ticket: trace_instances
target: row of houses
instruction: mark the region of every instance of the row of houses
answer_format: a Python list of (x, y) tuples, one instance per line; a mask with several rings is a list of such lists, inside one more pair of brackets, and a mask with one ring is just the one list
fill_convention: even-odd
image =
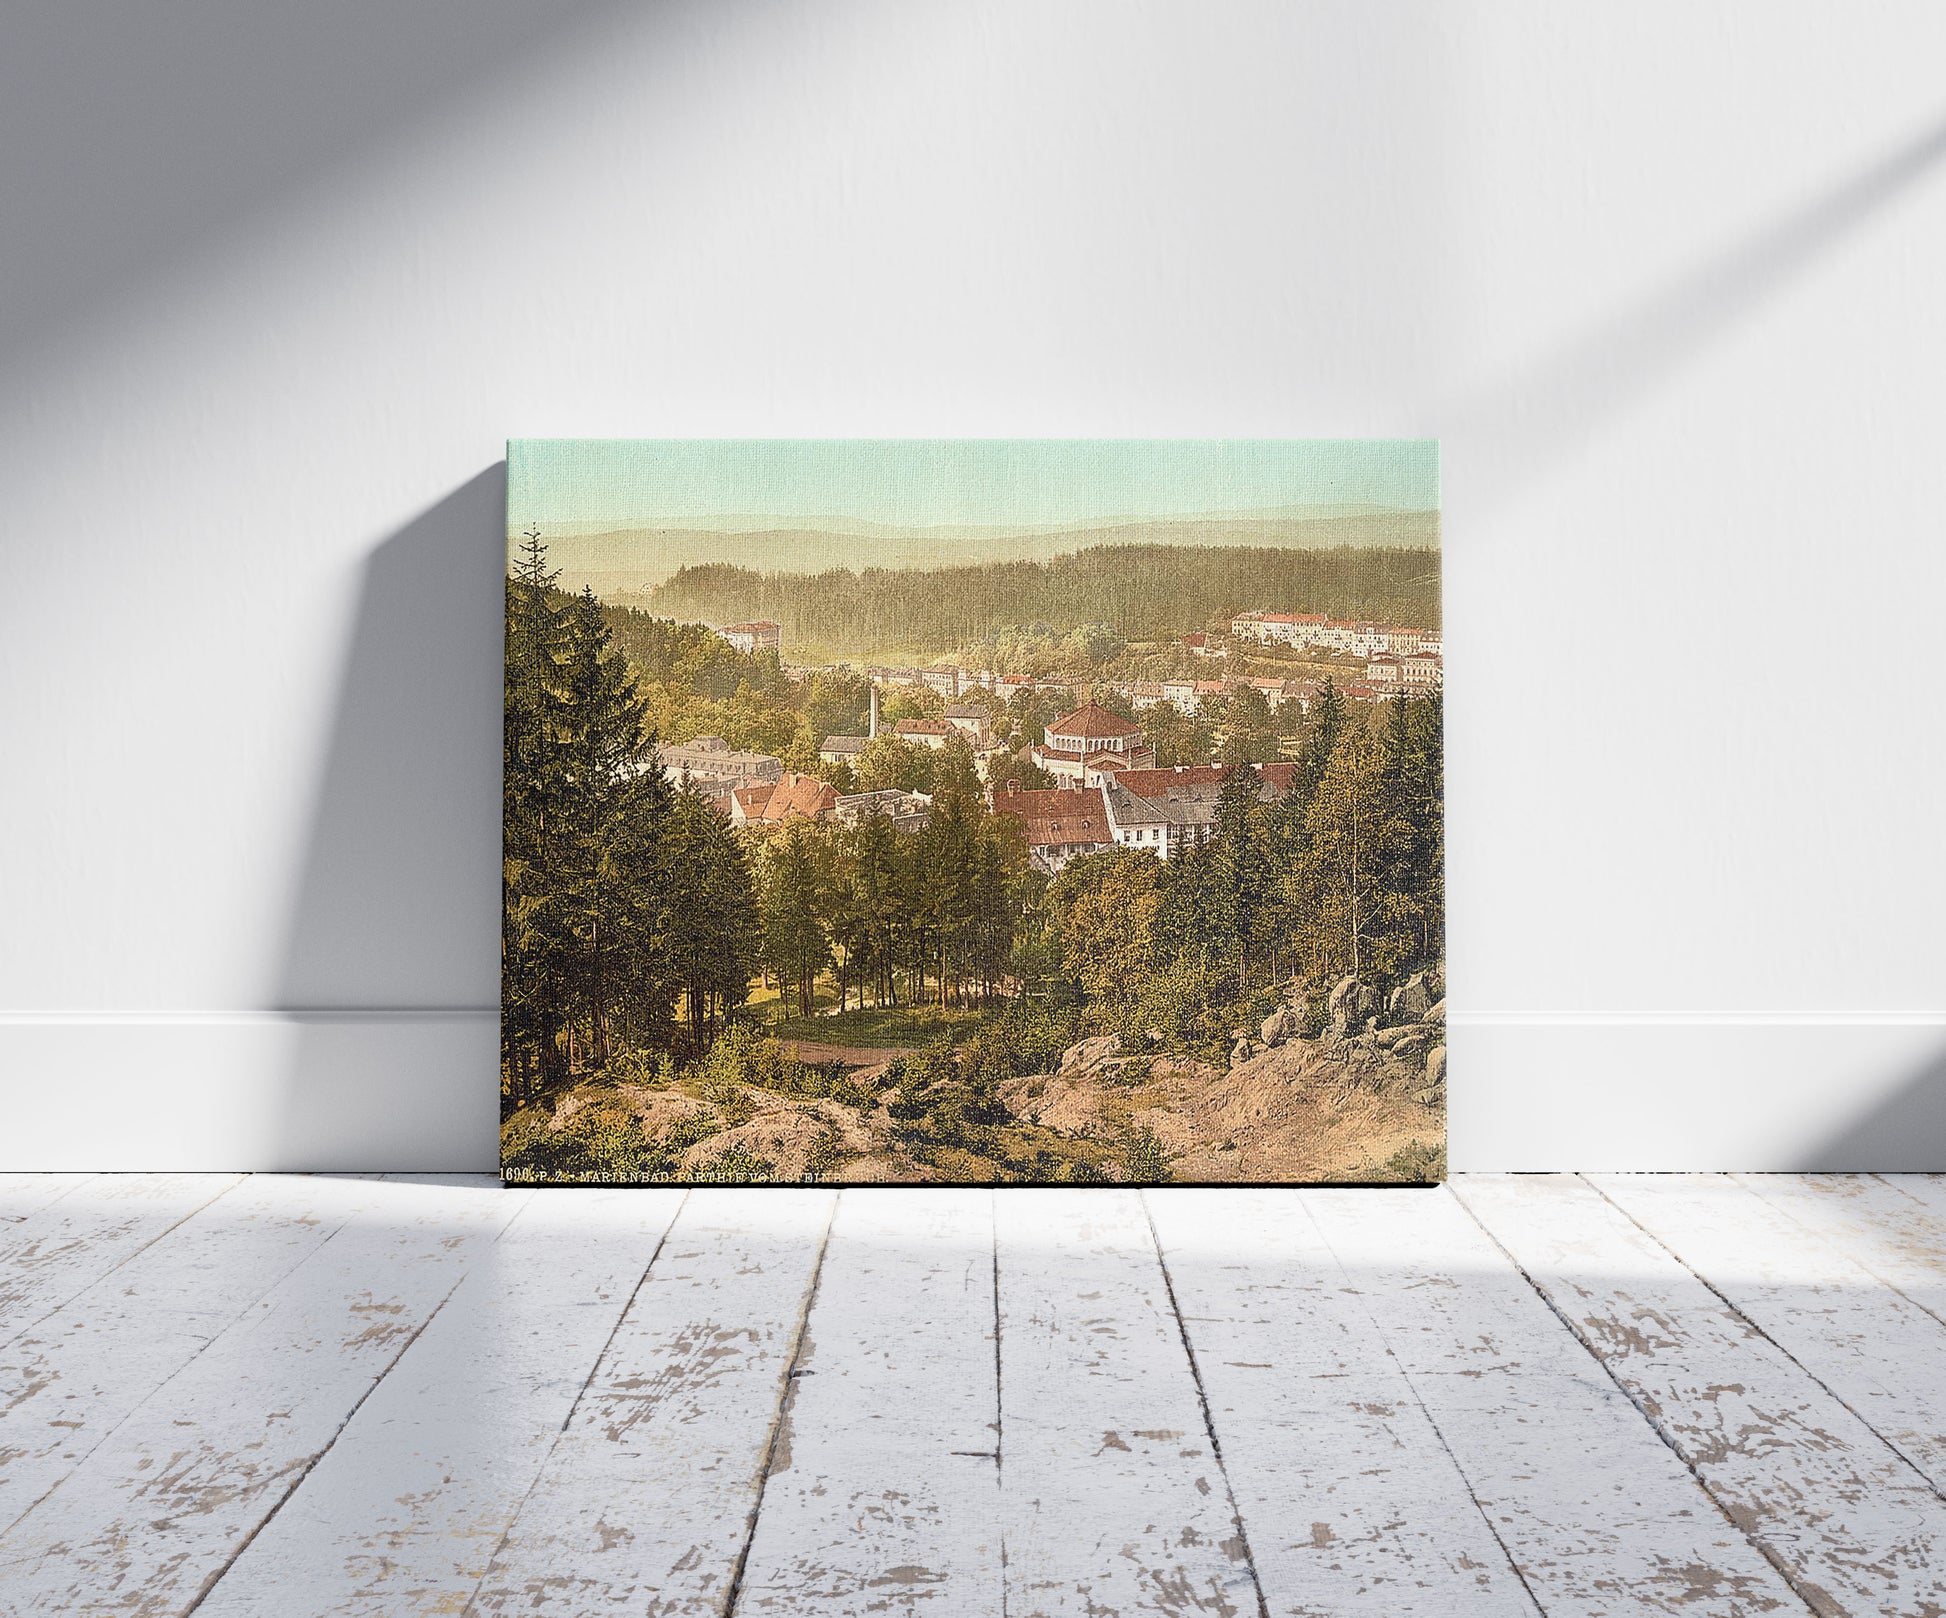
[[(944, 749), (955, 736), (963, 738), (976, 755), (992, 751), (997, 745), (990, 729), (990, 712), (980, 705), (947, 705), (939, 718), (910, 718), (896, 721), (888, 732), (897, 739), (936, 750)], [(855, 763), (879, 732), (878, 688), (875, 683), (870, 690), (868, 728), (865, 736), (843, 735), (825, 736), (818, 752), (822, 761)]]
[[(992, 797), (994, 811), (1019, 818), (1034, 865), (1047, 874), (1056, 874), (1074, 859), (1114, 847), (1139, 848), (1165, 859), (1208, 841), (1215, 827), (1217, 807), (1228, 770), (1221, 766), (1180, 766), (1172, 769), (1144, 768), (1098, 774), (1091, 784), (1033, 791), (1013, 785)], [(1276, 763), (1256, 767), (1260, 800), (1269, 802), (1288, 789), (1296, 765)]]
[(1255, 611), (1237, 615), (1230, 623), (1231, 638), (1263, 644), (1339, 652), (1366, 659), (1381, 655), (1401, 656), (1429, 651), (1437, 655), (1442, 648), (1437, 632), (1373, 622), (1337, 619), (1319, 614)]
[[(1303, 714), (1322, 687), (1316, 679), (1266, 676), (1186, 677), (1153, 682), (1097, 681), (1082, 673), (1035, 678), (1024, 675), (989, 676), (962, 669), (873, 669), (867, 671), (876, 689), (878, 684), (918, 684), (957, 695), (988, 689), (1003, 701), (1018, 692), (1059, 692), (1065, 695), (1093, 687), (1123, 696), (1137, 711), (1168, 701), (1187, 713), (1207, 698), (1231, 695), (1246, 687), (1260, 692), (1275, 712), (1292, 703)], [(1373, 653), (1361, 679), (1339, 682), (1338, 689), (1346, 695), (1373, 700), (1408, 689), (1429, 690), (1441, 677), (1442, 660), (1436, 648), (1406, 653)], [(947, 707), (948, 720), (960, 714), (959, 724), (970, 732), (986, 723), (986, 710), (970, 705)]]
[(927, 825), (931, 804), (930, 795), (889, 789), (855, 794), (840, 794), (830, 784), (812, 776), (786, 770), (776, 782), (760, 782), (734, 788), (729, 796), (728, 817), (734, 826), (776, 826), (793, 819), (833, 822), (854, 827), (869, 817), (882, 816), (890, 820), (897, 831), (914, 832)]

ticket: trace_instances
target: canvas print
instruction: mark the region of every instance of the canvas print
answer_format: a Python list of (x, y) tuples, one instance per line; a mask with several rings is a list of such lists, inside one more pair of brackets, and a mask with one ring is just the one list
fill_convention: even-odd
[(1425, 441), (530, 441), (508, 447), (501, 1092), (503, 1175), (517, 1183), (1420, 1183), (1444, 1177), (1443, 652), (1436, 445)]

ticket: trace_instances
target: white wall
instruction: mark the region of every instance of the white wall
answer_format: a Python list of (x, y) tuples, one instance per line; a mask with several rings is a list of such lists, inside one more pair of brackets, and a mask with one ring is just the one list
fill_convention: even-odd
[(1453, 1154), (1460, 1167), (1946, 1166), (1946, 985), (1940, 969), (1938, 626), (1946, 574), (1940, 391), (1946, 257), (1946, 14), (1930, 3), (1163, 0), (755, 0), (651, 6), (614, 0), (336, 0), (329, 6), (43, 0), (13, 7), (0, 79), (0, 427), (7, 564), (0, 600), (0, 1157), (7, 1166), (484, 1166), (492, 1162), (499, 447), (507, 435), (1438, 435), (1446, 441), (1455, 999)]

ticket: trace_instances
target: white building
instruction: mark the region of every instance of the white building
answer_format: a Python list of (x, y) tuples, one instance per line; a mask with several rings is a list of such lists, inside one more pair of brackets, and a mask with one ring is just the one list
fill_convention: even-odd
[(747, 654), (766, 649), (781, 650), (781, 626), (772, 621), (755, 621), (747, 623), (720, 627), (715, 632), (739, 651)]

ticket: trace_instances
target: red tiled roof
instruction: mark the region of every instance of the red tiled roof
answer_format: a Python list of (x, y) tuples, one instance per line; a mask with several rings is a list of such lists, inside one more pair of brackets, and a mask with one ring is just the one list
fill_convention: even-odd
[(796, 816), (815, 819), (835, 808), (838, 794), (831, 785), (815, 777), (788, 771), (779, 782), (737, 789), (735, 797), (746, 818), (775, 823)]
[[(1141, 797), (1154, 797), (1165, 794), (1171, 786), (1207, 785), (1220, 783), (1228, 772), (1228, 767), (1219, 765), (1178, 767), (1171, 769), (1141, 769), (1124, 771), (1116, 778), (1119, 786)], [(1265, 783), (1279, 793), (1287, 790), (1295, 770), (1294, 763), (1282, 762), (1255, 766)]]
[(943, 720), (920, 719), (903, 719), (896, 722), (894, 728), (895, 734), (908, 735), (916, 734), (935, 735), (945, 735), (949, 728)]
[(1141, 734), (1141, 726), (1121, 719), (1097, 705), (1089, 704), (1048, 724), (1045, 730), (1050, 734), (1079, 735), (1083, 737), (1119, 737)]
[(1113, 841), (1099, 789), (1060, 788), (996, 793), (993, 800), (996, 812), (1014, 815), (1023, 820), (1029, 844), (1035, 846), (1093, 842), (1107, 844)]

